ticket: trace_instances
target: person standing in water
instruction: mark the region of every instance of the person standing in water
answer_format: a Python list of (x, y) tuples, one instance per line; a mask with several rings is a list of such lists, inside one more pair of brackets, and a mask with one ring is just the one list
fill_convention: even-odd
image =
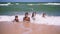
[(44, 13), (43, 12), (42, 17), (45, 17), (46, 13)]
[(35, 20), (36, 12), (33, 12), (32, 15), (32, 19)]
[(18, 16), (15, 16), (14, 22), (19, 22)]
[(30, 17), (28, 17), (28, 12), (26, 12), (25, 14), (25, 18), (24, 16), (23, 21), (27, 21), (30, 22)]

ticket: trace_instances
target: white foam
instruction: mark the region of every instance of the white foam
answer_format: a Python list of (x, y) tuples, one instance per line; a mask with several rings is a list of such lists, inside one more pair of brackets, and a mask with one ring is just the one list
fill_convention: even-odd
[[(55, 16), (57, 17), (51, 16), (46, 16), (46, 18), (43, 18), (42, 15), (37, 14), (35, 18), (37, 19), (35, 20), (34, 22), (30, 16), (31, 20), (31, 23), (39, 24), (43, 24), (52, 25), (60, 25), (60, 16)], [(13, 21), (15, 17), (13, 16), (0, 16), (0, 21)], [(19, 18), (20, 21), (24, 21), (23, 20), (24, 15), (20, 15)]]
[(0, 6), (7, 6), (12, 5), (14, 4), (8, 3), (4, 4), (0, 4)]

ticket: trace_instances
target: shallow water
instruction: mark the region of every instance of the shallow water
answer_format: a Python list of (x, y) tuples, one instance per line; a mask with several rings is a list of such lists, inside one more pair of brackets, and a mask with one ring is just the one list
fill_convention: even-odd
[[(0, 34), (60, 34), (60, 26), (56, 26), (56, 25), (34, 24), (34, 23), (24, 23), (24, 22), (18, 22), (19, 23), (15, 22), (13, 23), (14, 22), (2, 21), (0, 22)], [(30, 24), (28, 25), (28, 24)], [(28, 27), (27, 26), (28, 26)]]
[[(42, 24), (53, 25), (60, 25), (60, 16), (47, 16), (47, 14), (45, 18), (42, 17), (42, 15), (37, 14), (35, 17), (36, 20), (34, 21), (30, 16), (32, 15), (29, 15), (31, 22), (32, 23), (38, 24)], [(13, 21), (15, 17), (13, 16), (0, 16), (0, 21)], [(24, 15), (19, 15), (19, 21), (23, 21), (23, 19)]]
[[(37, 16), (35, 17), (36, 19), (34, 22), (30, 16), (31, 20), (31, 23), (40, 24), (55, 25), (60, 25), (60, 9), (60, 3), (47, 3), (34, 2), (0, 2), (0, 21), (13, 21), (14, 20), (14, 16), (17, 15), (19, 15), (19, 20), (22, 21), (23, 21), (24, 13), (27, 12), (31, 13), (32, 12), (37, 12)], [(46, 18), (41, 17), (41, 13), (43, 13), (44, 12), (49, 16), (46, 16)], [(49, 4), (47, 5), (42, 5), (44, 4)], [(8, 4), (8, 6), (5, 5)], [(32, 14), (28, 15), (31, 16), (31, 15)], [(48, 5), (51, 4), (53, 5)], [(59, 4), (58, 6), (57, 4), (58, 4)], [(2, 5), (1, 6), (1, 4), (2, 4)], [(39, 4), (39, 5), (38, 6), (38, 4)]]

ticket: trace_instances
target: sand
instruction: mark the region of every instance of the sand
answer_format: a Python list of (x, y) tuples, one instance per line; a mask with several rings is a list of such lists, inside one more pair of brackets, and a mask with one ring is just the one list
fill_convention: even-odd
[(10, 22), (4, 21), (0, 21), (0, 34), (60, 34), (60, 26), (54, 25), (52, 25), (40, 24), (29, 23), (28, 21), (28, 23), (24, 22)]

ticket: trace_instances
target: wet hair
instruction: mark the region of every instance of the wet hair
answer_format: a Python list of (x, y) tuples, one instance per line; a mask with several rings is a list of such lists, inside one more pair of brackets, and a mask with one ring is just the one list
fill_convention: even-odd
[(33, 18), (35, 13), (36, 15), (36, 12), (33, 12), (32, 15)]
[(15, 16), (16, 19), (18, 16)]
[(20, 22), (19, 21), (18, 19), (16, 21), (16, 17), (17, 19), (18, 17), (19, 16), (15, 16), (15, 20), (16, 22)]
[(25, 15), (28, 15), (28, 12), (26, 12)]
[(45, 17), (46, 13), (43, 13), (42, 17)]
[(26, 11), (25, 16), (28, 15), (28, 11), (27, 13)]

